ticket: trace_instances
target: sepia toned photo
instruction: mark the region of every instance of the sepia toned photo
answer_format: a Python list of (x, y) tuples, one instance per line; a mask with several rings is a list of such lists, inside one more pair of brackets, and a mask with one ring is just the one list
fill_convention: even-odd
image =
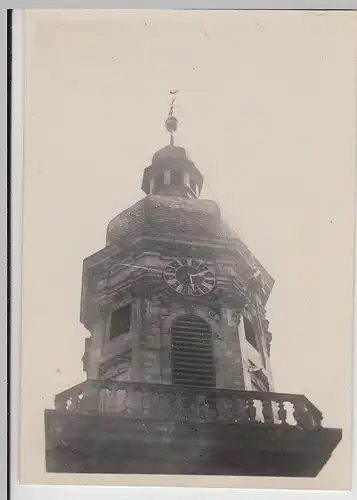
[(351, 486), (351, 471), (355, 151), (356, 129), (356, 12), (220, 11), (31, 10), (25, 14), (25, 105), (21, 368), (21, 480), (26, 483), (48, 484), (193, 486), (348, 490)]

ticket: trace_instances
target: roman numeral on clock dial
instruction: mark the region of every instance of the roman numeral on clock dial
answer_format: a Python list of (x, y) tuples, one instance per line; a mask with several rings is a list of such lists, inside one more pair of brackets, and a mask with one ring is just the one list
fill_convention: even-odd
[(187, 258), (180, 258), (169, 263), (165, 268), (163, 275), (166, 284), (176, 292), (188, 296), (199, 296), (210, 292), (215, 287), (215, 276), (214, 274), (203, 261)]
[(205, 293), (211, 290), (212, 287), (204, 282), (202, 284), (198, 286), (198, 289), (204, 293)]

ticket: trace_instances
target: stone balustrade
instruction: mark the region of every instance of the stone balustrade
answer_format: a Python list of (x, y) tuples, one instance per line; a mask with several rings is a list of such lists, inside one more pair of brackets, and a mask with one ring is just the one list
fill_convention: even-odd
[(148, 383), (104, 380), (88, 380), (56, 396), (55, 405), (57, 411), (87, 413), (98, 412), (114, 412), (124, 418), (147, 418), (160, 420), (225, 422), (230, 424), (298, 426), (303, 429), (321, 428), (322, 414), (305, 396), (279, 393), (221, 389), (202, 387), (190, 387)]

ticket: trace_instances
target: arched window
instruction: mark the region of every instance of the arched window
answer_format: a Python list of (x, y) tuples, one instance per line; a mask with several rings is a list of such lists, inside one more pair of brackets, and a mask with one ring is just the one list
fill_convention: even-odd
[(197, 316), (191, 315), (185, 315), (178, 318), (173, 324), (171, 328), (171, 355), (172, 377), (172, 384), (181, 385), (215, 387), (216, 383), (215, 376), (215, 370), (213, 352), (213, 342), (211, 330), (209, 326), (204, 320)]

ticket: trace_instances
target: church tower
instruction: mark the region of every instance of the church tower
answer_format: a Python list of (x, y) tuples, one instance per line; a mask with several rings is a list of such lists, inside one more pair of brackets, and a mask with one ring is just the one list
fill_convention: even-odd
[(213, 201), (199, 198), (204, 180), (200, 171), (188, 157), (185, 149), (174, 144), (173, 134), (178, 122), (170, 115), (165, 124), (171, 135), (170, 144), (154, 153), (151, 165), (144, 170), (142, 188), (146, 196), (110, 221), (107, 230), (106, 248), (84, 260), (81, 320), (91, 334), (86, 346), (84, 368), (89, 378), (206, 386), (219, 388), (269, 391), (273, 389), (270, 366), (270, 335), (264, 309), (274, 281), (223, 219), (219, 206)]
[(175, 145), (174, 137), (179, 122), (173, 115), (175, 93), (166, 124), (169, 135), (169, 144), (153, 154), (151, 165), (144, 169), (142, 182), (143, 198), (108, 223), (105, 248), (84, 259), (80, 320), (89, 332), (82, 362), (88, 380), (56, 396), (56, 410), (46, 410), (47, 469), (51, 471), (97, 472), (301, 476), (316, 476), (341, 438), (341, 430), (321, 428), (322, 414), (303, 396), (274, 393), (270, 359), (271, 336), (265, 308), (274, 284), (273, 279), (225, 220), (216, 202), (201, 198), (204, 177), (182, 147)]

